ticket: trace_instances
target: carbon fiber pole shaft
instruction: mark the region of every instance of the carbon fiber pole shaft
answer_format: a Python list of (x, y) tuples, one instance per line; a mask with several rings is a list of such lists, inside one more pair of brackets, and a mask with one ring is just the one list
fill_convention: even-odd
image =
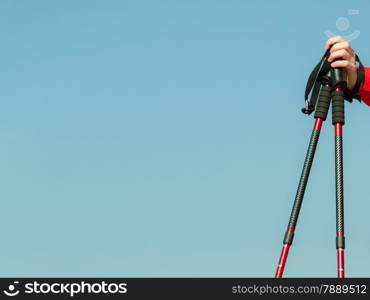
[(327, 85), (321, 87), (321, 90), (315, 114), (315, 122), (305, 159), (298, 186), (296, 195), (290, 217), (287, 230), (284, 237), (283, 246), (276, 271), (275, 278), (281, 278), (284, 270), (289, 250), (294, 238), (294, 233), (302, 203), (310, 172), (315, 153), (321, 130), (322, 124), (326, 119), (330, 103), (330, 87)]
[(337, 260), (337, 274), (338, 278), (344, 278), (344, 251), (345, 247), (344, 224), (344, 208), (343, 177), (343, 134), (342, 127), (345, 121), (344, 116), (344, 96), (342, 90), (338, 88), (332, 94), (332, 99), (333, 103), (332, 105), (333, 123), (335, 130), (335, 171), (336, 193), (336, 238)]

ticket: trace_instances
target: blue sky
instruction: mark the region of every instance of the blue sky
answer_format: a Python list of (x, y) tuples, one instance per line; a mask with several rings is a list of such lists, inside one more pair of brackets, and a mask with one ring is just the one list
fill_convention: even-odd
[[(51, 1), (1, 0), (0, 5), (0, 98), (0, 180), (1, 276), (208, 276), (273, 277), (275, 270), (313, 123), (313, 119), (300, 113), (307, 76), (322, 55), (327, 29), (344, 36), (358, 29), (362, 33), (352, 44), (364, 63), (370, 66), (370, 5), (368, 1), (245, 1), (112, 1)], [(335, 231), (334, 148), (333, 129), (329, 120), (324, 125), (285, 274), (291, 277), (336, 277)], [(348, 277), (369, 277), (370, 261), (370, 192), (369, 187), (370, 107), (357, 102), (346, 106), (347, 120), (344, 130), (346, 265)], [(335, 27), (338, 17), (347, 17), (351, 26), (344, 32)], [(359, 9), (359, 15), (348, 15), (348, 9)]]

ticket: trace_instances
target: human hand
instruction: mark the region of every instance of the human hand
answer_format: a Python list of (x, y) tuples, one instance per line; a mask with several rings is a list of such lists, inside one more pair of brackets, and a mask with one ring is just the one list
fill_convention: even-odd
[[(325, 47), (327, 50), (331, 45), (330, 54), (327, 61), (331, 63), (331, 67), (336, 68), (343, 68), (343, 73), (345, 81), (346, 79), (348, 89), (351, 90), (353, 89), (356, 83), (357, 77), (356, 56), (349, 42), (344, 39), (340, 36), (335, 37), (331, 38), (326, 42)], [(333, 61), (337, 59), (337, 61)]]

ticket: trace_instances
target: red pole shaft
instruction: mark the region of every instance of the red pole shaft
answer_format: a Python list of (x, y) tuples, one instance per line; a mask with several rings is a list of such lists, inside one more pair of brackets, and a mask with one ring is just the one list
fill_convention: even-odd
[(344, 249), (342, 248), (338, 248), (337, 251), (337, 260), (338, 274), (338, 278), (343, 278), (345, 277), (344, 272)]
[(282, 249), (278, 265), (277, 270), (275, 276), (275, 278), (281, 278), (284, 270), (288, 254), (290, 246), (289, 244), (284, 244)]

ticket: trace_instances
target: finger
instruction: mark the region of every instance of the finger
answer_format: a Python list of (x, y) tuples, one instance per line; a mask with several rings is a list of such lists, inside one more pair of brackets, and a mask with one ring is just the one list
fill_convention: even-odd
[(348, 51), (348, 53), (352, 53), (354, 52), (349, 42), (345, 41), (341, 42), (334, 44), (330, 50), (330, 52), (333, 52), (339, 50), (344, 49)]
[(353, 63), (356, 61), (354, 55), (353, 55), (346, 50), (345, 49), (341, 49), (341, 50), (336, 51), (330, 54), (329, 59), (328, 57), (328, 62), (331, 62), (335, 60), (336, 59), (347, 60)]
[(340, 36), (337, 36), (333, 37), (327, 40), (326, 44), (325, 45), (325, 49), (327, 49), (331, 46), (336, 43), (342, 42), (345, 40)]
[(357, 70), (356, 69), (356, 65), (352, 62), (344, 60), (339, 60), (332, 63), (331, 62), (331, 67), (336, 68), (344, 68), (349, 71)]

